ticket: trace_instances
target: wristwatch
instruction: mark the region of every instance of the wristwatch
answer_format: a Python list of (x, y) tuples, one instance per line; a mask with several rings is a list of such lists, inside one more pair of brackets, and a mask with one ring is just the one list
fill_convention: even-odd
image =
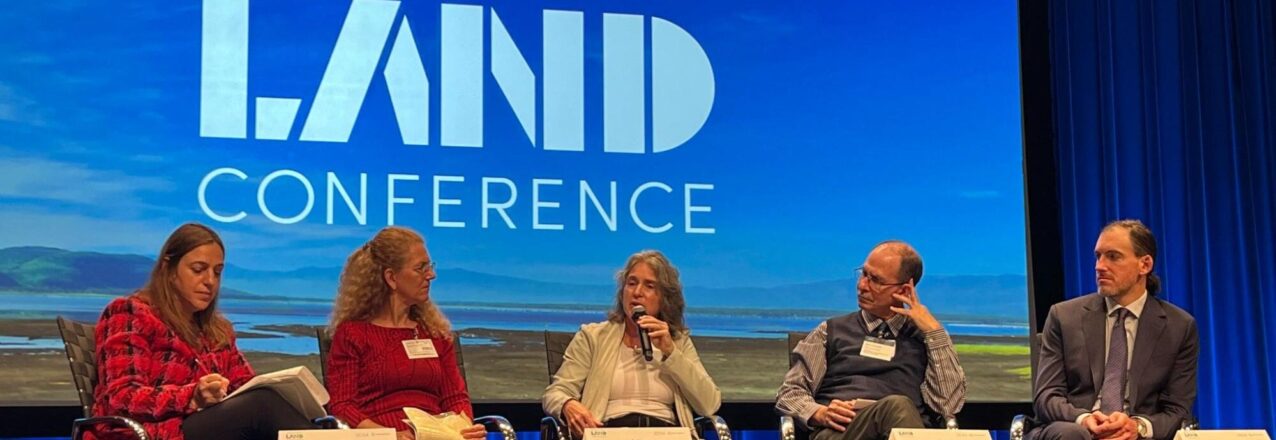
[(1139, 419), (1135, 419), (1136, 423), (1138, 437), (1141, 439), (1146, 439), (1150, 437), (1149, 428), (1148, 424)]

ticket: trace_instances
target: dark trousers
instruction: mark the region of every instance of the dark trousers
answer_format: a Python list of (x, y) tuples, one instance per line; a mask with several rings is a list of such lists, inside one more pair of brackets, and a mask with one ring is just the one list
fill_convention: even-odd
[(1032, 440), (1090, 440), (1094, 437), (1085, 427), (1072, 421), (1057, 421), (1032, 429), (1026, 434), (1026, 438)]
[(611, 419), (603, 423), (605, 427), (673, 427), (678, 425), (645, 414), (637, 413), (630, 413), (623, 416)]
[(886, 440), (892, 428), (925, 428), (917, 406), (909, 398), (898, 395), (892, 395), (884, 398), (858, 412), (844, 433), (832, 429), (822, 428), (814, 431), (810, 437), (813, 440)]
[(276, 392), (269, 389), (259, 389), (250, 391), (188, 416), (182, 424), (182, 430), (187, 440), (276, 440), (279, 430), (302, 429), (314, 429), (314, 425)]

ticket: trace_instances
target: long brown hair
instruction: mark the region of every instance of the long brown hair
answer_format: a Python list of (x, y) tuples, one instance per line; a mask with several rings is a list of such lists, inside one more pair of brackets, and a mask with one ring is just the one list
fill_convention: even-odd
[[(338, 290), (328, 331), (335, 332), (337, 326), (346, 321), (369, 321), (390, 305), (392, 291), (383, 276), (386, 269), (402, 270), (411, 247), (417, 244), (424, 244), (424, 239), (414, 231), (405, 227), (392, 226), (381, 229), (373, 238), (350, 254), (340, 276)], [(450, 339), (450, 324), (432, 299), (423, 305), (411, 305), (408, 314), (409, 318), (421, 325), (433, 336)]]
[(627, 318), (624, 314), (624, 294), (626, 279), (638, 264), (647, 264), (656, 275), (657, 287), (661, 294), (659, 313), (656, 317), (669, 325), (671, 337), (678, 338), (690, 332), (684, 321), (685, 300), (678, 270), (661, 252), (654, 250), (644, 250), (630, 256), (624, 267), (616, 273), (617, 282), (616, 301), (613, 308), (608, 315), (610, 322), (623, 323)]
[[(195, 349), (229, 347), (233, 332), (232, 324), (216, 310), (219, 292), (215, 291), (207, 308), (194, 314), (193, 318), (188, 313), (182, 297), (173, 282), (181, 260), (186, 254), (203, 245), (216, 244), (225, 254), (225, 247), (218, 234), (209, 227), (196, 223), (187, 223), (174, 230), (163, 245), (147, 282), (140, 293), (163, 322), (181, 339)], [(209, 344), (206, 348), (201, 336)]]

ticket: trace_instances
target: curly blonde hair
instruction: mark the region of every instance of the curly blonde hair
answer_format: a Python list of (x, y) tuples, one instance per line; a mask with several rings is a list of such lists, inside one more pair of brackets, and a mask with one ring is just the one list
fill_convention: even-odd
[[(389, 307), (392, 291), (383, 276), (386, 269), (397, 270), (412, 270), (407, 267), (407, 256), (412, 246), (419, 244), (424, 245), (423, 237), (411, 229), (395, 226), (382, 228), (373, 238), (350, 254), (340, 276), (336, 299), (328, 331), (331, 335), (341, 323), (348, 321), (369, 321)], [(422, 326), (434, 337), (450, 339), (450, 323), (432, 300), (422, 305), (411, 305), (408, 317)]]

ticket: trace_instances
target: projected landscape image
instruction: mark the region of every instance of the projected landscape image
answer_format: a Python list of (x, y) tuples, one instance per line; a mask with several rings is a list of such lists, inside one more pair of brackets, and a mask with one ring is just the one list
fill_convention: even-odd
[(788, 365), (786, 336), (856, 309), (853, 274), (873, 245), (888, 238), (910, 241), (926, 260), (919, 296), (952, 334), (968, 380), (969, 400), (1030, 400), (1027, 290), (1015, 2), (949, 3), (816, 2), (799, 6), (746, 0), (728, 6), (668, 1), (575, 3), (496, 1), (467, 4), (395, 1), (208, 0), (120, 5), (69, 1), (22, 3), (0, 18), (0, 29), (30, 38), (0, 38), (0, 312), (0, 405), (68, 403), (77, 399), (54, 321), (57, 316), (93, 323), (108, 300), (141, 287), (167, 234), (184, 222), (203, 222), (221, 233), (228, 251), (219, 306), (237, 329), (238, 343), (259, 373), (304, 364), (319, 373), (314, 327), (327, 324), (341, 266), (350, 252), (387, 224), (420, 230), (440, 270), (430, 292), (461, 335), (470, 391), (477, 400), (537, 399), (548, 381), (542, 335), (602, 320), (615, 294), (614, 274), (632, 252), (659, 248), (681, 271), (691, 332), (707, 369), (729, 400), (772, 400)]

